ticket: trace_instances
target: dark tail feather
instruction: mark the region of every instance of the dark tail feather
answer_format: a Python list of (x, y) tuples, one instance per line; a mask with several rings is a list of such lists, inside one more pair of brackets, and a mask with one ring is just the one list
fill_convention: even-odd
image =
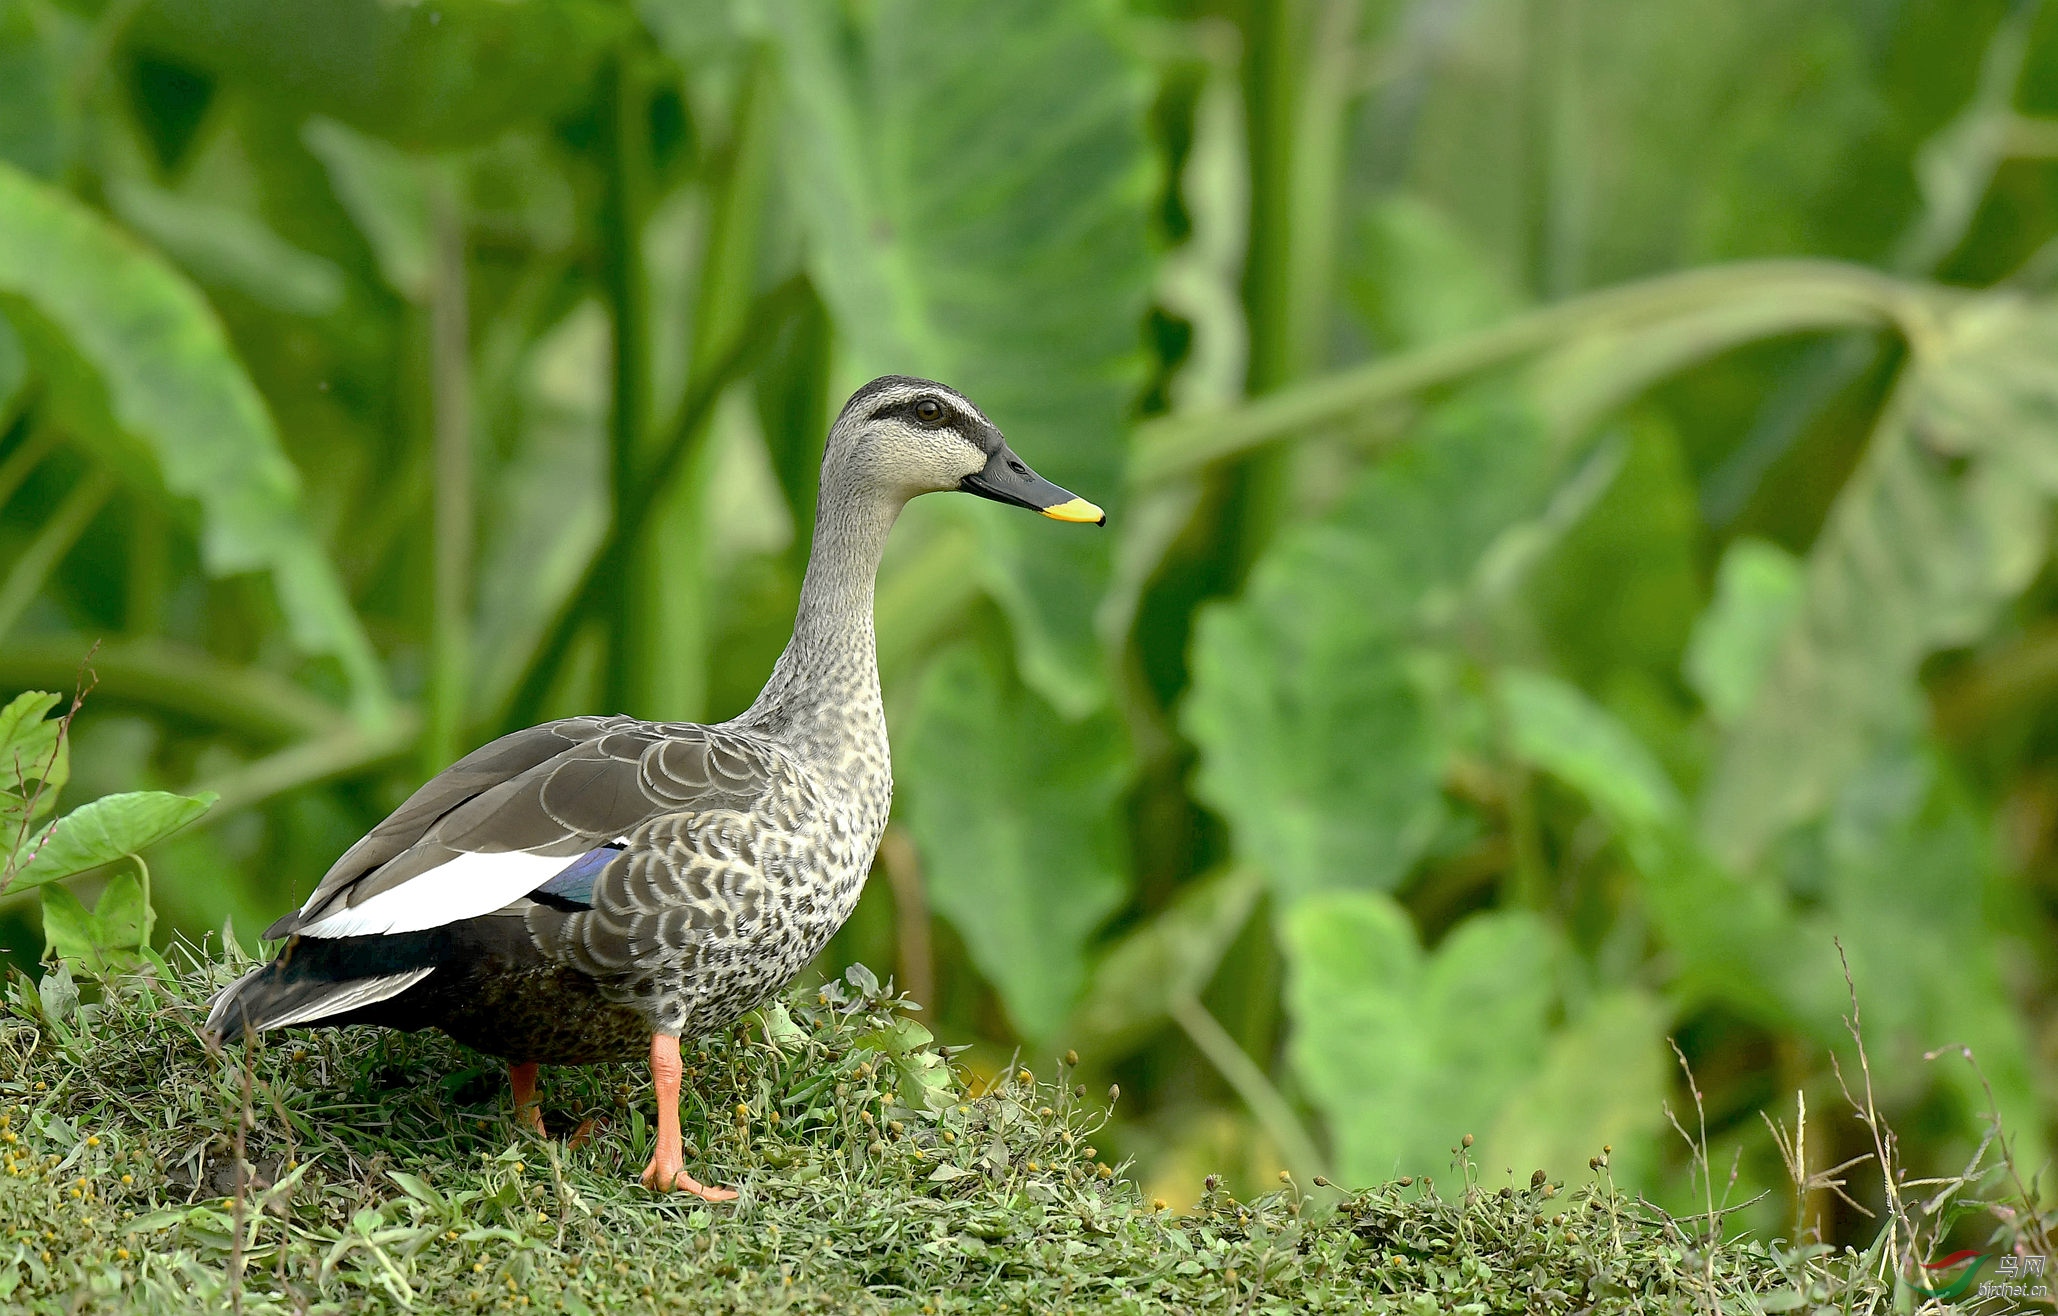
[(341, 980), (320, 977), (288, 975), (277, 961), (253, 970), (225, 988), (214, 998), (202, 1032), (218, 1039), (230, 1040), (276, 1028), (310, 1023), (384, 1001), (407, 990), (434, 971), (429, 966), (392, 974)]

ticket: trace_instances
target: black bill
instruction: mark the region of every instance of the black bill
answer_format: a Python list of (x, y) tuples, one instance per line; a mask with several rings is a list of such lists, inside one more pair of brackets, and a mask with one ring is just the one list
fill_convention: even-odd
[(963, 491), (1003, 503), (1030, 509), (1060, 521), (1105, 524), (1106, 517), (1102, 509), (1038, 475), (1003, 442), (984, 469), (963, 479), (958, 487)]

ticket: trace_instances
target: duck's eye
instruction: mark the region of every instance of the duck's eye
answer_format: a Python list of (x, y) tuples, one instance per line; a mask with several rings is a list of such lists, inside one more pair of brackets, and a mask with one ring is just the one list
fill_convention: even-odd
[(917, 420), (925, 425), (939, 425), (949, 416), (946, 409), (937, 399), (924, 397), (914, 404), (913, 412)]

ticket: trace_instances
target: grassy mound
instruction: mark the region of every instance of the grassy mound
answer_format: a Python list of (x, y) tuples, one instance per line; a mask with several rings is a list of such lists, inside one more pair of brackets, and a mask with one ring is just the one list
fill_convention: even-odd
[(1245, 1203), (1214, 1190), (1190, 1216), (1155, 1209), (1092, 1145), (1105, 1108), (1081, 1089), (1020, 1074), (985, 1094), (971, 1096), (921, 1027), (867, 977), (794, 993), (734, 1035), (689, 1046), (685, 1122), (695, 1174), (742, 1190), (726, 1207), (652, 1196), (634, 1183), (650, 1142), (647, 1076), (629, 1065), (544, 1072), (544, 1114), (557, 1138), (535, 1139), (513, 1121), (499, 1067), (435, 1035), (312, 1032), (210, 1055), (195, 1033), (204, 999), (232, 970), (203, 962), (182, 973), (89, 986), (82, 1006), (56, 981), (11, 983), (0, 1041), (0, 1305), (11, 1311), (189, 1310), (239, 1304), (244, 1311), (828, 1311), (975, 1312), (1036, 1310), (1505, 1312), (1783, 1310), (1851, 1297), (1862, 1309), (1883, 1294), (1847, 1279), (1853, 1257), (1800, 1259), (1744, 1243), (1705, 1248), (1679, 1223), (1605, 1190), (1477, 1187), (1395, 1183), (1343, 1201), (1284, 1192)]

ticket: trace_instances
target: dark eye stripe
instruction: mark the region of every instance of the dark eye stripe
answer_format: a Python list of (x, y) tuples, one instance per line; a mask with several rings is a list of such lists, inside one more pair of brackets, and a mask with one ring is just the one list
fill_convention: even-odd
[[(962, 419), (948, 404), (932, 397), (925, 396), (885, 404), (873, 411), (868, 419), (875, 421), (886, 419), (903, 419), (926, 427), (939, 428), (955, 425)], [(921, 416), (917, 410), (924, 402), (937, 404), (941, 409), (941, 414), (927, 419)]]

